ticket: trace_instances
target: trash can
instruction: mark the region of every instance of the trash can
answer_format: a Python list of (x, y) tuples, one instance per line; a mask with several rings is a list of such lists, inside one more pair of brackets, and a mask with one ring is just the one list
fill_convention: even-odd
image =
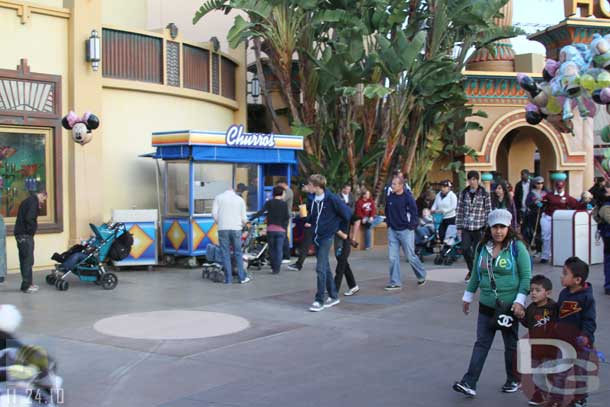
[(589, 260), (590, 242), (590, 216), (588, 212), (584, 210), (557, 210), (553, 213), (552, 224), (552, 258), (554, 266), (563, 266), (566, 259), (573, 256), (577, 256), (586, 262)]
[(129, 256), (123, 260), (112, 262), (116, 267), (137, 266), (150, 266), (158, 264), (158, 241), (157, 234), (158, 214), (158, 210), (113, 210), (112, 215), (112, 221), (124, 223), (127, 231), (132, 234), (134, 242)]
[(590, 220), (590, 251), (589, 264), (602, 264), (604, 260), (603, 243), (603, 238), (597, 238), (597, 234), (598, 224), (591, 215), (592, 212), (589, 212)]

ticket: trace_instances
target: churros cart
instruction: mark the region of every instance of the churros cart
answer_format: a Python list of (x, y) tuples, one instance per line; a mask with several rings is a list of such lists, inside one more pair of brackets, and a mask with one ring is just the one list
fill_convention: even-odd
[(297, 164), (297, 152), (303, 149), (303, 138), (299, 136), (272, 134), (245, 133), (243, 125), (231, 125), (226, 132), (190, 130), (156, 132), (152, 133), (152, 144), (156, 152), (144, 155), (157, 160), (160, 183), (161, 223), (161, 245), (165, 261), (170, 264), (178, 257), (187, 257), (189, 266), (197, 266), (197, 257), (205, 256), (208, 243), (218, 244), (217, 229), (212, 216), (213, 200), (218, 195), (231, 187), (244, 198), (248, 212), (255, 212), (261, 208), (279, 178), (285, 178), (289, 184)]

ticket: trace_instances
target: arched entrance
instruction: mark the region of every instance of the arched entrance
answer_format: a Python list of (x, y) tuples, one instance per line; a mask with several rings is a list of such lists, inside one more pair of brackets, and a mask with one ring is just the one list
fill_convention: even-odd
[(532, 173), (543, 176), (548, 186), (549, 185), (550, 173), (559, 169), (559, 156), (553, 144), (547, 135), (536, 127), (526, 125), (515, 128), (509, 131), (502, 137), (496, 152), (496, 171), (501, 174), (503, 178), (507, 179), (514, 185), (519, 181), (521, 169), (527, 169)]

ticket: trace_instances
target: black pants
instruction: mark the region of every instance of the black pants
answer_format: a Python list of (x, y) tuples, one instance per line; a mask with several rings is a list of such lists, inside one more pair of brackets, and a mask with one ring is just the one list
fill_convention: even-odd
[(462, 230), (462, 242), (461, 244), (463, 253), (469, 272), (472, 272), (473, 266), (474, 256), (474, 252), (483, 235), (483, 229), (479, 229), (474, 231), (466, 230)]
[(291, 256), (289, 243), (288, 234), (287, 232), (285, 235), (285, 237), (283, 243), (283, 259), (286, 260), (290, 260)]
[(22, 277), (21, 291), (26, 291), (33, 283), (33, 276), (32, 269), (34, 262), (34, 237), (31, 235), (20, 235), (16, 237), (20, 266), (20, 270)]
[[(484, 307), (490, 310), (491, 316), (489, 312), (479, 312), (477, 323), (477, 338), (473, 349), (469, 366), (467, 373), (463, 376), (463, 380), (475, 390), (489, 351), (493, 343), (494, 337), (497, 330), (493, 316), (494, 309)], [(512, 382), (518, 382), (519, 378), (517, 377), (515, 368), (518, 337), (518, 323), (514, 323), (511, 329), (501, 331), (504, 343), (504, 353), (506, 380)]]
[(356, 286), (357, 284), (350, 266), (348, 259), (351, 252), (351, 247), (349, 239), (344, 240), (339, 238), (335, 238), (335, 255), (337, 262), (335, 273), (335, 283), (337, 291), (339, 291), (344, 274), (348, 285), (350, 289)]
[(451, 218), (443, 219), (439, 227), (439, 237), (441, 242), (443, 242), (445, 238), (446, 233), (448, 226), (453, 225), (455, 225), (456, 220), (456, 216)]
[(299, 257), (295, 265), (300, 269), (301, 269), (305, 260), (308, 255), (309, 249), (312, 244), (313, 234), (313, 230), (310, 226), (309, 228), (304, 228), (304, 235), (303, 239), (299, 248)]

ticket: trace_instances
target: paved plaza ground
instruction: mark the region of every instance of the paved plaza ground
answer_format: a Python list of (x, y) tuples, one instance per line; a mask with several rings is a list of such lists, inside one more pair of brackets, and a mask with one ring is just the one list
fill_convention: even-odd
[[(408, 265), (403, 266), (404, 289), (398, 293), (385, 292), (388, 264), (385, 251), (355, 252), (351, 262), (362, 290), (356, 297), (341, 297), (342, 304), (319, 313), (306, 311), (313, 300), (315, 280), (314, 259), (310, 258), (301, 272), (284, 270), (278, 275), (268, 274), (268, 270), (255, 271), (254, 281), (246, 285), (224, 285), (201, 279), (201, 269), (158, 268), (153, 271), (121, 271), (119, 286), (111, 292), (71, 278), (69, 292), (60, 292), (44, 283), (44, 272), (36, 273), (35, 278), (42, 291), (27, 296), (17, 291), (20, 276), (11, 274), (0, 288), (2, 303), (13, 303), (23, 312), (24, 321), (19, 334), (27, 340), (45, 344), (59, 361), (59, 373), (65, 380), (65, 405), (72, 407), (97, 406), (127, 407), (266, 406), (511, 406), (528, 405), (524, 394), (503, 394), (498, 390), (504, 381), (503, 346), (498, 334), (483, 373), (475, 400), (469, 400), (451, 390), (452, 383), (461, 377), (467, 366), (475, 336), (476, 311), (465, 317), (461, 311), (461, 298), (464, 288), (464, 262), (448, 267), (432, 266), (432, 257), (427, 258), (426, 265), (430, 268), (428, 284), (419, 288)], [(194, 312), (181, 313), (174, 328), (164, 325), (168, 335), (201, 336), (197, 339), (150, 340), (147, 336), (155, 337), (154, 324), (144, 314), (99, 322), (110, 317), (151, 311), (205, 311), (242, 317), (205, 321)], [(610, 297), (601, 294), (602, 266), (593, 266), (591, 280), (597, 300), (598, 348), (610, 355)], [(610, 376), (607, 363), (601, 366), (601, 390), (590, 399), (590, 406), (606, 406), (610, 391)], [(536, 264), (534, 272), (548, 274), (558, 288), (560, 269)], [(224, 336), (200, 338), (226, 328), (238, 331)]]

